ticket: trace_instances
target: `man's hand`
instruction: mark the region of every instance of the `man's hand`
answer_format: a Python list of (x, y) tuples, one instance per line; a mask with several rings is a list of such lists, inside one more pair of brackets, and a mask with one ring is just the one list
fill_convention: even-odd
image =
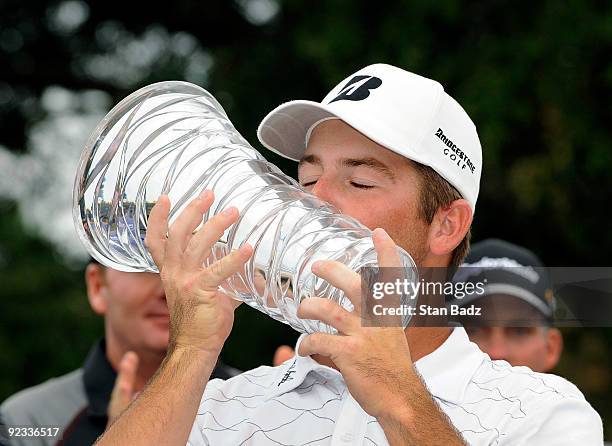
[(208, 267), (201, 266), (210, 254), (212, 248), (227, 228), (237, 221), (239, 215), (236, 207), (228, 208), (210, 219), (194, 234), (195, 229), (201, 224), (203, 215), (210, 207), (214, 200), (213, 191), (207, 190), (189, 204), (168, 230), (168, 219), (170, 204), (168, 196), (161, 196), (150, 213), (145, 243), (158, 266), (165, 291), (170, 314), (171, 336), (169, 350), (186, 347), (207, 351), (218, 355), (232, 328), (234, 317), (234, 311), (241, 303), (218, 291), (219, 285), (226, 279), (241, 269), (252, 254), (252, 248), (248, 245), (244, 245)]
[(130, 351), (124, 354), (120, 362), (114, 387), (112, 391), (107, 413), (108, 413), (108, 421), (107, 426), (110, 426), (119, 415), (128, 407), (130, 403), (136, 396), (135, 389), (136, 373), (138, 369), (139, 359), (136, 353)]
[[(344, 291), (355, 307), (354, 312), (349, 312), (329, 299), (321, 298), (307, 298), (298, 307), (298, 316), (302, 318), (320, 320), (337, 329), (340, 336), (322, 333), (311, 334), (301, 341), (299, 351), (300, 356), (319, 354), (331, 358), (342, 374), (352, 395), (365, 411), (374, 417), (384, 416), (387, 411), (402, 407), (401, 394), (398, 388), (405, 380), (406, 376), (415, 374), (404, 330), (400, 327), (362, 327), (360, 318), (361, 296), (361, 277), (341, 263), (334, 261), (320, 261), (313, 264), (312, 270), (317, 275), (336, 287)], [(376, 229), (373, 233), (373, 239), (378, 255), (378, 259), (380, 267), (397, 267), (401, 265), (396, 245), (383, 229)]]
[[(354, 312), (349, 312), (331, 300), (317, 297), (305, 299), (298, 308), (298, 317), (320, 320), (337, 329), (338, 335), (315, 333), (306, 336), (300, 344), (299, 354), (303, 356), (317, 354), (329, 357), (341, 373), (351, 394), (366, 412), (378, 420), (390, 444), (394, 445), (417, 444), (440, 445), (461, 445), (465, 444), (448, 419), (436, 404), (414, 368), (405, 332), (401, 326), (391, 327), (363, 327), (360, 320), (361, 306), (361, 277), (341, 263), (333, 261), (319, 261), (312, 265), (312, 272), (343, 291), (354, 305)], [(381, 267), (402, 267), (396, 245), (383, 229), (375, 229), (372, 236), (378, 256), (378, 262)]]
[(204, 391), (221, 349), (232, 328), (235, 308), (240, 304), (217, 290), (219, 285), (242, 268), (252, 254), (252, 247), (245, 245), (207, 267), (201, 266), (210, 255), (213, 246), (238, 217), (237, 208), (229, 208), (209, 220), (194, 234), (195, 229), (201, 224), (204, 212), (209, 209), (214, 199), (212, 191), (206, 191), (186, 207), (168, 230), (169, 200), (167, 196), (161, 196), (149, 215), (146, 244), (160, 272), (170, 313), (170, 342), (166, 358), (144, 390), (118, 418), (98, 441), (101, 446), (127, 444), (135, 446), (157, 444), (186, 445)]

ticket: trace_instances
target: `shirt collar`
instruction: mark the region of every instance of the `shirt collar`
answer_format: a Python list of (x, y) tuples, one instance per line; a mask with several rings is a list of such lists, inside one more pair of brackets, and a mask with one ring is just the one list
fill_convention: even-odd
[(88, 412), (89, 415), (106, 417), (108, 405), (117, 374), (106, 357), (105, 339), (101, 339), (91, 349), (83, 365), (83, 379), (86, 395), (89, 403)]
[[(453, 403), (459, 403), (463, 398), (466, 389), (474, 374), (486, 355), (473, 343), (469, 339), (463, 327), (455, 327), (444, 343), (431, 353), (416, 361), (415, 366), (425, 383), (429, 391), (437, 398)], [(301, 342), (306, 335), (302, 334), (298, 340), (295, 349), (296, 355), (278, 367), (275, 379), (266, 395), (266, 399), (270, 399), (291, 391), (303, 383), (307, 375), (312, 372), (316, 372), (324, 377), (337, 390), (341, 392), (345, 385), (342, 376), (337, 370), (318, 363), (309, 356), (299, 356), (297, 352)]]
[(423, 379), (428, 389), (435, 397), (448, 402), (457, 404), (462, 401), (467, 387), (478, 368), (486, 356), (474, 343), (470, 342), (464, 327), (455, 327), (450, 335), (443, 344), (434, 351), (415, 362), (415, 367)]
[(342, 376), (338, 371), (330, 367), (320, 364), (309, 356), (301, 356), (297, 354), (300, 344), (307, 334), (302, 334), (297, 341), (295, 348), (295, 356), (288, 360), (278, 367), (274, 381), (266, 394), (266, 400), (268, 400), (293, 390), (303, 383), (306, 377), (312, 372), (319, 374), (333, 387), (339, 392), (343, 390), (345, 386)]

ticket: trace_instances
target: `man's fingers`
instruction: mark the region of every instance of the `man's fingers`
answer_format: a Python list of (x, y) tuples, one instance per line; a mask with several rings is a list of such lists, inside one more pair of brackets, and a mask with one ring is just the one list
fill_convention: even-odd
[(136, 378), (136, 373), (138, 368), (139, 360), (138, 356), (133, 352), (127, 352), (122, 358), (119, 364), (117, 372), (117, 377), (111, 395), (107, 411), (109, 425), (127, 408), (134, 397), (135, 393), (134, 391)]
[(280, 345), (277, 349), (274, 355), (273, 360), (273, 366), (277, 366), (294, 357), (296, 352), (290, 347), (286, 345)]
[(336, 303), (329, 299), (323, 298), (312, 297), (303, 300), (300, 304), (297, 311), (297, 316), (303, 319), (308, 319), (319, 320), (333, 327), (341, 333), (349, 335), (360, 327), (359, 318), (355, 313), (349, 312)]
[(239, 213), (236, 207), (231, 207), (221, 212), (208, 220), (196, 234), (192, 236), (185, 251), (182, 263), (184, 269), (191, 270), (201, 268), (204, 261), (209, 255), (212, 247), (221, 237), (227, 228), (228, 228), (238, 220)]
[(216, 291), (218, 287), (222, 282), (235, 273), (241, 270), (246, 262), (251, 256), (253, 252), (253, 248), (248, 244), (246, 244), (214, 263), (205, 270), (202, 275), (203, 279), (201, 284), (204, 289), (208, 291)]
[(190, 239), (193, 232), (202, 221), (203, 213), (210, 207), (214, 200), (214, 193), (210, 190), (205, 190), (195, 199), (190, 202), (182, 211), (170, 227), (168, 231), (168, 240), (166, 252), (167, 259), (174, 262), (178, 262)]
[[(403, 268), (398, 247), (385, 230), (378, 228), (373, 231), (372, 237), (377, 254), (379, 267), (382, 267), (377, 280), (384, 283), (395, 283), (404, 279), (406, 271)], [(384, 293), (384, 301), (378, 302), (388, 307), (398, 307), (401, 303), (401, 297), (402, 293), (394, 293)], [(385, 320), (388, 320), (387, 324), (399, 324), (401, 320), (401, 316), (384, 316)], [(374, 317), (374, 313), (370, 313), (368, 317)]]
[(139, 359), (136, 353), (130, 351), (126, 353), (120, 361), (118, 373), (115, 386), (121, 399), (129, 403), (131, 400), (134, 392), (137, 368), (138, 370)]
[(168, 227), (168, 218), (170, 207), (170, 201), (167, 195), (161, 195), (152, 209), (148, 217), (145, 245), (148, 249), (155, 263), (160, 269), (164, 261), (165, 253), (165, 249)]
[(378, 228), (373, 231), (372, 236), (373, 242), (378, 255), (378, 263), (380, 267), (402, 267), (400, 256), (395, 243), (383, 228)]
[(361, 306), (361, 280), (360, 276), (345, 265), (336, 261), (317, 261), (312, 266), (312, 272), (319, 277), (325, 280), (335, 287), (343, 291), (355, 308), (354, 312), (358, 312)]
[(333, 359), (342, 348), (342, 343), (343, 337), (340, 336), (317, 332), (318, 333), (313, 333), (303, 338), (298, 347), (298, 354), (301, 356), (307, 356), (315, 354), (319, 354)]

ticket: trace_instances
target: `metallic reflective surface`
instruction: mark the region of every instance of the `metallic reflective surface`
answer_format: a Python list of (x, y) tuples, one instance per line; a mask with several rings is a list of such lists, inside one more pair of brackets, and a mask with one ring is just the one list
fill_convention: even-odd
[[(183, 82), (161, 82), (138, 90), (119, 103), (102, 121), (89, 139), (80, 161), (73, 193), (73, 215), (79, 237), (93, 257), (106, 266), (124, 271), (158, 271), (144, 244), (148, 215), (160, 194), (168, 194), (171, 200), (170, 225), (188, 203), (204, 189), (213, 189), (216, 199), (203, 221), (232, 205), (240, 210), (240, 220), (221, 237), (206, 264), (213, 262), (245, 243), (253, 245), (254, 254), (241, 273), (234, 275), (221, 286), (222, 291), (302, 332), (335, 330), (319, 321), (303, 320), (296, 317), (297, 306), (302, 299), (312, 296), (328, 297), (350, 310), (352, 305), (340, 290), (312, 274), (311, 265), (315, 260), (330, 259), (340, 261), (356, 272), (363, 266), (376, 266), (376, 256), (368, 229), (350, 217), (338, 214), (332, 206), (304, 190), (293, 180), (263, 158), (235, 129), (221, 106), (208, 92), (197, 86)], [(417, 281), (413, 259), (403, 250), (402, 257), (408, 279)]]

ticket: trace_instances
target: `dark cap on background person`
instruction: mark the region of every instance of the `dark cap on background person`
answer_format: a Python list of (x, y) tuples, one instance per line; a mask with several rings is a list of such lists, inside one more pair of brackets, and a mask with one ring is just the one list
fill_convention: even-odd
[(454, 277), (454, 282), (469, 282), (485, 284), (482, 288), (485, 292), (468, 294), (463, 299), (456, 299), (452, 302), (461, 306), (471, 305), (477, 301), (481, 303), (496, 304), (482, 300), (496, 298), (500, 303), (503, 297), (519, 303), (519, 307), (528, 308), (521, 304), (527, 304), (531, 310), (535, 309), (538, 312), (524, 311), (522, 321), (528, 321), (535, 318), (535, 322), (545, 321), (549, 326), (552, 322), (555, 308), (553, 294), (547, 270), (539, 258), (529, 249), (498, 239), (488, 239), (474, 244), (470, 252)]

